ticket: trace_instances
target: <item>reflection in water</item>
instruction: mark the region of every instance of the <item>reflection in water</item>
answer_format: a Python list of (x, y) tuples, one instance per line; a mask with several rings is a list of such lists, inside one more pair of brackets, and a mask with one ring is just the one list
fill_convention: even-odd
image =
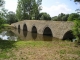
[(37, 33), (32, 33), (32, 38), (35, 40), (37, 37)]
[(12, 40), (16, 41), (17, 40), (17, 36), (11, 31), (2, 31), (0, 34), (0, 39), (5, 40), (11, 40), (14, 41)]
[(14, 35), (15, 34), (21, 38), (23, 40), (28, 40), (26, 41), (30, 40), (34, 40), (38, 41), (39, 40), (48, 41), (52, 41), (53, 39), (53, 37), (41, 35), (39, 34), (29, 32), (20, 30), (20, 34), (16, 31), (12, 30), (13, 33), (14, 31)]
[(52, 41), (52, 38), (54, 37), (46, 36), (44, 34), (43, 39), (45, 41)]
[[(18, 33), (18, 29), (14, 30), (16, 29), (9, 31), (2, 31), (2, 33), (0, 33), (0, 38), (2, 39), (3, 37), (3, 40), (15, 40), (15, 41), (19, 40), (23, 40), (27, 41), (31, 40), (40, 41), (50, 41), (55, 40), (53, 37), (41, 35), (39, 34), (29, 32), (20, 30)], [(5, 38), (7, 39), (4, 39)], [(58, 39), (57, 38), (57, 40), (58, 40)]]
[(27, 35), (27, 31), (23, 31), (23, 34), (25, 38)]
[(20, 34), (20, 29), (18, 29), (18, 33)]

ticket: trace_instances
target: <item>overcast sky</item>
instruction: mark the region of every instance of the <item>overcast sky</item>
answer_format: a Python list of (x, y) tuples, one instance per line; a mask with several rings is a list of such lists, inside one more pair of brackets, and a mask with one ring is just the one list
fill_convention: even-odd
[[(77, 8), (79, 8), (79, 4), (75, 4), (73, 1), (75, 0), (69, 1), (71, 0), (42, 0), (42, 11), (40, 12), (48, 12), (46, 13), (50, 14), (51, 17), (56, 16), (61, 13), (65, 13), (66, 14), (70, 13), (74, 13)], [(11, 11), (16, 12), (17, 4), (17, 0), (5, 0), (5, 8), (9, 11)]]

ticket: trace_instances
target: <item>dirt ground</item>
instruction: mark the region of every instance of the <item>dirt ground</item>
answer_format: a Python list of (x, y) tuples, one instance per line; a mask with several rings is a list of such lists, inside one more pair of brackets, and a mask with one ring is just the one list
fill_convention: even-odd
[(23, 47), (16, 50), (13, 50), (14, 53), (12, 54), (16, 55), (14, 57), (9, 59), (10, 60), (80, 60), (80, 46), (75, 46), (74, 44), (68, 43), (64, 44), (66, 43), (61, 43), (61, 41), (58, 45), (56, 42), (54, 44), (52, 43), (51, 42), (52, 46), (47, 46), (47, 45), (39, 47), (30, 47), (28, 46), (24, 48)]

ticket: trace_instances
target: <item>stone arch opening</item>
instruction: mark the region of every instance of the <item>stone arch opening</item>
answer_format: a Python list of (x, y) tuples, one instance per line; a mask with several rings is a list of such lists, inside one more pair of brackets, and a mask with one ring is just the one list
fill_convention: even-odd
[(32, 33), (37, 33), (37, 29), (34, 25), (32, 28)]
[(18, 25), (18, 32), (20, 35), (20, 25)]
[(46, 27), (43, 32), (43, 35), (52, 36), (53, 36), (52, 33), (51, 29), (48, 27)]
[(71, 30), (70, 30), (66, 32), (63, 37), (63, 40), (68, 40), (66, 39), (73, 40), (75, 38), (74, 35), (73, 35)]
[[(20, 30), (20, 25), (18, 25), (18, 30)], [(15, 26), (15, 28), (16, 28), (16, 27)]]
[(25, 23), (23, 26), (23, 31), (27, 31), (27, 25)]

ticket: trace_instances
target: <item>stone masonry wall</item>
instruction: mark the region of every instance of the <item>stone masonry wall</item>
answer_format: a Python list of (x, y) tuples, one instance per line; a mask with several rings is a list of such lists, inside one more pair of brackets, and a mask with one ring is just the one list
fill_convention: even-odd
[(37, 20), (24, 20), (16, 23), (10, 24), (13, 26), (17, 28), (18, 28), (18, 25), (20, 25), (20, 29), (23, 30), (23, 25), (26, 24), (28, 31), (32, 32), (30, 31), (32, 31), (32, 27), (35, 26), (37, 29), (37, 33), (39, 34), (43, 34), (43, 32), (46, 27), (49, 27), (51, 29), (53, 37), (55, 37), (61, 39), (62, 39), (64, 35), (67, 31), (72, 30), (72, 28), (74, 24), (73, 22), (69, 22), (68, 20), (68, 22), (62, 21), (51, 21)]

